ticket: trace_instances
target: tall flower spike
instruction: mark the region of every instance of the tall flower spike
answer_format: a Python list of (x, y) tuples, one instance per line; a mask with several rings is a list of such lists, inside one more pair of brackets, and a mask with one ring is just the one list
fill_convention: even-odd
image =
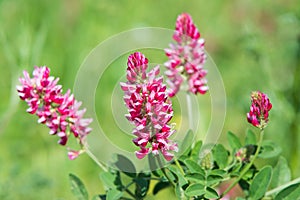
[[(72, 132), (76, 139), (77, 138), (81, 147), (84, 143), (87, 135), (91, 130), (88, 125), (92, 122), (92, 119), (84, 119), (83, 116), (85, 112), (85, 109), (79, 110), (81, 103), (76, 100), (69, 90), (64, 94), (62, 94), (62, 85), (57, 85), (58, 79), (50, 76), (50, 69), (45, 66), (41, 67), (35, 67), (33, 73), (33, 78), (30, 78), (28, 71), (24, 71), (24, 77), (20, 78), (21, 86), (17, 86), (19, 97), (27, 103), (29, 107), (27, 110), (30, 114), (35, 114), (39, 117), (38, 122), (47, 125), (50, 130), (49, 134), (60, 136), (59, 144), (66, 145), (69, 137)], [(73, 159), (83, 152), (83, 150), (76, 151), (68, 148), (69, 152), (68, 155), (70, 159)]]
[(167, 81), (170, 88), (168, 92), (170, 97), (173, 97), (179, 91), (180, 87), (183, 82), (184, 78), (188, 80), (189, 91), (195, 94), (205, 94), (208, 89), (206, 77), (207, 71), (202, 68), (206, 60), (206, 55), (204, 49), (204, 39), (200, 38), (200, 34), (198, 30), (192, 20), (191, 16), (187, 13), (183, 13), (177, 18), (175, 31), (173, 35), (173, 39), (175, 40), (176, 44), (170, 44), (170, 48), (165, 50), (166, 55), (169, 59), (165, 64), (167, 69), (166, 74), (169, 80)]
[(166, 92), (166, 87), (163, 83), (162, 77), (156, 77), (159, 73), (159, 66), (156, 67), (147, 73), (148, 61), (142, 53), (136, 52), (129, 56), (127, 66), (128, 64), (127, 73), (127, 83), (120, 83), (121, 87), (125, 94), (124, 96), (124, 100), (129, 112), (126, 117), (135, 127), (132, 132), (136, 137), (133, 141), (135, 145), (139, 147), (140, 151), (136, 151), (136, 156), (140, 159), (144, 158), (147, 154), (152, 153), (156, 155), (160, 153), (163, 155), (166, 160), (170, 161), (173, 157), (173, 152), (177, 150), (177, 144), (168, 139), (175, 132), (168, 123), (173, 116), (172, 104)]
[(251, 112), (247, 113), (247, 118), (248, 122), (252, 124), (252, 125), (261, 129), (263, 129), (266, 127), (269, 120), (269, 111), (271, 110), (272, 106), (269, 99), (267, 95), (259, 91), (254, 91), (256, 92), (252, 92), (251, 99), (252, 105), (251, 103), (250, 111)]

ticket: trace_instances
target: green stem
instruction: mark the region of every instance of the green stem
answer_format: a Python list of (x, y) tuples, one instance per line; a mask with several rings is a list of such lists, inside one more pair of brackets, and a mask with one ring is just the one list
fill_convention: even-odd
[(277, 193), (278, 192), (286, 188), (291, 185), (295, 184), (300, 183), (300, 177), (298, 178), (297, 178), (287, 183), (277, 187), (269, 191), (264, 195), (266, 196), (270, 196)]
[(251, 162), (246, 165), (241, 172), (239, 176), (225, 191), (221, 194), (220, 199), (228, 193), (242, 178), (248, 171), (253, 164), (258, 155), (260, 151), (263, 138), (264, 131), (262, 128), (259, 135), (259, 140), (257, 149), (252, 159), (251, 158)]
[(85, 146), (84, 149), (85, 151), (92, 160), (100, 167), (103, 171), (108, 172), (108, 170), (102, 163), (101, 164), (92, 152), (91, 152), (87, 146)]
[(175, 187), (176, 185), (173, 181), (167, 174), (165, 168), (164, 168), (161, 160), (158, 154), (156, 157), (159, 165), (161, 169), (161, 170), (170, 183)]
[(135, 199), (136, 199), (136, 197), (130, 190), (126, 188), (125, 190), (129, 195)]
[(231, 163), (233, 164), (231, 164), (225, 168), (223, 169), (226, 171), (227, 171), (233, 167), (236, 163), (236, 159), (233, 159), (235, 160)]
[(174, 161), (176, 165), (179, 169), (180, 173), (184, 176), (185, 176), (185, 174), (180, 164), (176, 158), (175, 157)]
[(187, 92), (186, 97), (187, 102), (188, 116), (189, 125), (189, 129), (193, 130), (193, 121), (192, 108), (191, 99), (190, 92)]
[(135, 199), (136, 199), (136, 197), (128, 188), (133, 184), (135, 183), (133, 181), (129, 183), (129, 184), (125, 186), (124, 185), (122, 189), (128, 193), (129, 195)]

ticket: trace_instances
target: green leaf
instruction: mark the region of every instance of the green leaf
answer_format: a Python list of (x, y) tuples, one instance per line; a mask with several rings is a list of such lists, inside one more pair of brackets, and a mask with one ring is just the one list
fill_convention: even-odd
[(286, 160), (284, 157), (280, 156), (278, 160), (278, 162), (273, 171), (271, 183), (271, 187), (274, 188), (284, 184), (290, 181), (291, 179), (291, 173), (290, 168), (289, 168)]
[(123, 192), (120, 191), (116, 189), (111, 189), (107, 191), (107, 194), (106, 199), (109, 200), (118, 200), (123, 196)]
[(206, 178), (205, 180), (205, 176), (201, 174), (197, 173), (190, 173), (192, 174), (188, 174), (184, 177), (190, 181), (198, 182), (199, 183), (203, 183), (204, 185)]
[(228, 153), (227, 151), (222, 144), (217, 144), (213, 149), (213, 155), (214, 159), (219, 167), (220, 168), (222, 169), (226, 167), (227, 165), (228, 157)]
[(210, 170), (212, 171), (208, 174), (211, 175), (217, 175), (223, 177), (225, 175), (226, 175), (227, 172), (225, 170), (217, 169), (213, 169), (215, 170)]
[(194, 140), (192, 139), (194, 139), (194, 135), (192, 130), (188, 130), (188, 131), (183, 140), (181, 144), (179, 150), (180, 148), (178, 155), (187, 155), (190, 150), (190, 148)]
[(158, 182), (154, 187), (153, 191), (153, 195), (156, 195), (159, 191), (168, 187), (172, 185), (168, 182), (162, 181)]
[(117, 163), (116, 161), (115, 166), (125, 174), (130, 177), (133, 178), (137, 177), (136, 176), (136, 169), (133, 163), (126, 157), (120, 154), (118, 154), (117, 157)]
[(274, 200), (295, 200), (300, 198), (300, 183), (296, 184), (295, 184), (288, 187), (283, 190), (277, 194)]
[(215, 185), (213, 184), (218, 183), (223, 180), (223, 177), (222, 176), (214, 175), (209, 175), (207, 178), (207, 180), (206, 185), (208, 186)]
[(250, 129), (248, 129), (246, 135), (245, 141), (245, 145), (251, 144), (254, 145), (256, 144), (256, 136), (254, 132)]
[(188, 159), (184, 161), (185, 164), (191, 173), (198, 173), (204, 175), (205, 175), (205, 173), (203, 169), (194, 161), (189, 159)]
[(230, 173), (231, 177), (239, 176), (240, 174), (241, 169), (243, 165), (243, 163), (236, 163), (233, 167), (231, 172)]
[(175, 193), (178, 200), (186, 200), (186, 198), (184, 194), (184, 190), (177, 184), (176, 183), (175, 189)]
[(137, 177), (137, 178), (134, 179), (135, 183), (136, 183), (135, 186), (136, 184), (135, 194), (138, 199), (141, 199), (146, 196), (147, 192), (148, 192), (150, 183), (150, 179), (146, 179), (151, 177), (151, 174), (141, 173), (139, 173)]
[(101, 200), (101, 199), (100, 195), (94, 195), (92, 198), (92, 200)]
[(260, 170), (255, 176), (250, 186), (249, 193), (251, 198), (252, 197), (254, 199), (259, 199), (263, 197), (267, 190), (270, 183), (271, 178), (272, 174), (272, 167), (270, 166), (266, 166)]
[(75, 197), (79, 200), (88, 200), (88, 193), (82, 181), (75, 175), (70, 173), (69, 175), (69, 179), (71, 184), (71, 190)]
[(205, 192), (205, 186), (201, 184), (197, 183), (193, 184), (192, 184), (186, 188), (185, 193), (186, 195), (190, 197), (195, 196), (200, 196), (204, 194)]
[(229, 144), (233, 150), (236, 150), (242, 147), (241, 143), (238, 137), (233, 133), (229, 131), (227, 133), (227, 137)]
[(171, 179), (174, 183), (176, 181), (176, 177), (175, 176), (171, 171), (167, 170), (166, 171), (167, 177), (164, 178), (170, 177), (168, 178)]
[(186, 155), (181, 155), (178, 159), (179, 161), (184, 162), (184, 160), (191, 158), (190, 157)]
[(109, 172), (101, 172), (100, 175), (100, 179), (104, 185), (105, 185), (107, 189), (112, 188), (116, 188), (115, 184), (114, 183), (114, 182), (116, 178), (116, 174), (113, 174)]
[(100, 195), (102, 194), (93, 196), (92, 200), (106, 200), (106, 194), (104, 194)]
[(195, 161), (196, 163), (199, 159), (199, 156), (202, 145), (202, 141), (200, 140), (201, 141), (197, 141), (195, 145), (192, 149), (191, 154), (191, 159)]
[(280, 147), (280, 146), (269, 140), (265, 140), (264, 142), (263, 140), (262, 147), (262, 151), (258, 156), (261, 158), (270, 158), (278, 156), (281, 152), (282, 151)]
[(177, 177), (177, 181), (178, 181), (180, 187), (181, 187), (186, 184), (188, 183), (185, 178), (181, 173), (179, 169), (176, 167), (171, 165), (167, 168), (172, 172), (173, 172), (173, 174)]
[(204, 197), (208, 199), (215, 199), (219, 197), (218, 193), (212, 188), (211, 187), (207, 187), (205, 192)]
[(94, 195), (92, 199), (93, 200), (106, 200), (106, 194), (102, 194), (104, 195)]

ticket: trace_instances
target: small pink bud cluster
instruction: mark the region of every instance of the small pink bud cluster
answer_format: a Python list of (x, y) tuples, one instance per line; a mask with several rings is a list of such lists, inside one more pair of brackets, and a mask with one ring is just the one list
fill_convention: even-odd
[(135, 126), (133, 133), (136, 137), (133, 141), (136, 146), (140, 147), (140, 151), (136, 151), (136, 155), (140, 160), (148, 154), (152, 152), (154, 155), (162, 154), (167, 161), (169, 161), (174, 157), (172, 151), (177, 151), (177, 144), (168, 139), (174, 132), (168, 123), (173, 116), (172, 104), (166, 92), (166, 87), (163, 83), (163, 77), (156, 77), (159, 73), (159, 66), (157, 66), (149, 72), (146, 72), (148, 65), (148, 60), (141, 52), (135, 52), (129, 56), (127, 66), (127, 83), (121, 83), (121, 87), (125, 94), (124, 96), (124, 100), (129, 112), (126, 116), (129, 121)]
[(247, 118), (248, 122), (252, 124), (252, 125), (261, 129), (263, 129), (266, 127), (269, 120), (269, 111), (271, 110), (272, 106), (269, 99), (267, 95), (259, 91), (254, 91), (256, 92), (252, 92), (251, 99), (252, 103), (250, 108), (250, 112), (248, 113), (247, 114)]
[(200, 34), (198, 30), (194, 24), (190, 15), (186, 13), (182, 13), (184, 14), (179, 15), (176, 22), (176, 29), (174, 33), (173, 38), (176, 42), (176, 44), (170, 44), (170, 49), (166, 49), (165, 52), (169, 59), (165, 64), (167, 69), (166, 74), (169, 80), (167, 82), (170, 87), (169, 96), (171, 97), (175, 95), (179, 90), (184, 78), (182, 77), (186, 77), (188, 81), (189, 91), (195, 94), (199, 93), (204, 95), (208, 89), (206, 77), (207, 71), (202, 68), (206, 60), (206, 55), (204, 51), (204, 39), (200, 38)]
[[(35, 67), (33, 73), (33, 77), (32, 79), (27, 71), (23, 71), (24, 77), (19, 79), (22, 86), (17, 86), (17, 90), (20, 98), (25, 101), (26, 101), (29, 107), (27, 110), (30, 114), (35, 114), (39, 117), (38, 122), (44, 124), (49, 127), (50, 131), (49, 134), (60, 136), (59, 144), (66, 145), (66, 144), (71, 133), (79, 140), (80, 145), (83, 144), (86, 136), (91, 130), (89, 126), (93, 119), (85, 119), (83, 116), (86, 110), (79, 110), (81, 103), (76, 100), (69, 90), (64, 94), (62, 94), (62, 86), (57, 84), (59, 79), (50, 76), (50, 69), (45, 66), (42, 67)], [(83, 152), (82, 150), (76, 151), (70, 149), (68, 154), (70, 159), (76, 158), (79, 154)]]
[(238, 150), (235, 154), (235, 159), (236, 157), (237, 161), (242, 162), (244, 162), (248, 160), (247, 155), (247, 148), (241, 147), (243, 148), (238, 149)]

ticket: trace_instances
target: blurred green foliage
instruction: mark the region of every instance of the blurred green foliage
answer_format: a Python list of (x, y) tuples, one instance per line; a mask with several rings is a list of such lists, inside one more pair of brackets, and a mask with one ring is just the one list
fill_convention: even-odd
[[(73, 173), (80, 177), (88, 188), (90, 194), (96, 194), (104, 190), (97, 176), (100, 169), (85, 155), (74, 161), (69, 161), (64, 148), (56, 144), (57, 137), (49, 137), (47, 128), (34, 123), (38, 119), (25, 113), (26, 106), (24, 102), (20, 103), (15, 88), (23, 69), (31, 71), (34, 65), (46, 65), (50, 67), (52, 75), (59, 77), (65, 91), (72, 87), (78, 69), (86, 56), (96, 45), (113, 35), (133, 28), (144, 27), (160, 27), (173, 29), (178, 15), (183, 12), (190, 13), (206, 42), (206, 48), (218, 67), (222, 75), (227, 95), (227, 115), (220, 141), (226, 145), (225, 133), (230, 130), (243, 136), (247, 127), (246, 114), (250, 105), (250, 91), (260, 90), (268, 94), (273, 104), (269, 126), (266, 130), (266, 137), (281, 146), (283, 153), (292, 169), (293, 178), (300, 176), (300, 28), (300, 8), (296, 0), (280, 1), (266, 1), (235, 0), (228, 2), (219, 0), (209, 1), (200, 0), (182, 1), (167, 0), (163, 1), (153, 1), (147, 0), (136, 2), (122, 0), (118, 1), (86, 1), (64, 0), (42, 1), (32, 0), (23, 1), (17, 0), (0, 0), (0, 158), (0, 199), (69, 199), (73, 199), (68, 181), (68, 174)], [(113, 88), (113, 79), (107, 78), (105, 84), (109, 87), (96, 94), (99, 119), (111, 114), (110, 108), (102, 99), (111, 92), (109, 88)], [(125, 72), (126, 58), (121, 58), (114, 63), (120, 72)], [(209, 116), (209, 111), (204, 104), (202, 116)], [(199, 97), (199, 101), (208, 102), (209, 94), (204, 97)], [(114, 71), (110, 69), (106, 77), (113, 77)], [(209, 118), (204, 118), (204, 126), (208, 126)], [(109, 129), (111, 117), (105, 124)], [(165, 195), (170, 195), (170, 191), (165, 191)], [(149, 54), (151, 60), (155, 54)], [(158, 199), (158, 197), (149, 197), (149, 199)], [(164, 62), (163, 56), (160, 61)]]

